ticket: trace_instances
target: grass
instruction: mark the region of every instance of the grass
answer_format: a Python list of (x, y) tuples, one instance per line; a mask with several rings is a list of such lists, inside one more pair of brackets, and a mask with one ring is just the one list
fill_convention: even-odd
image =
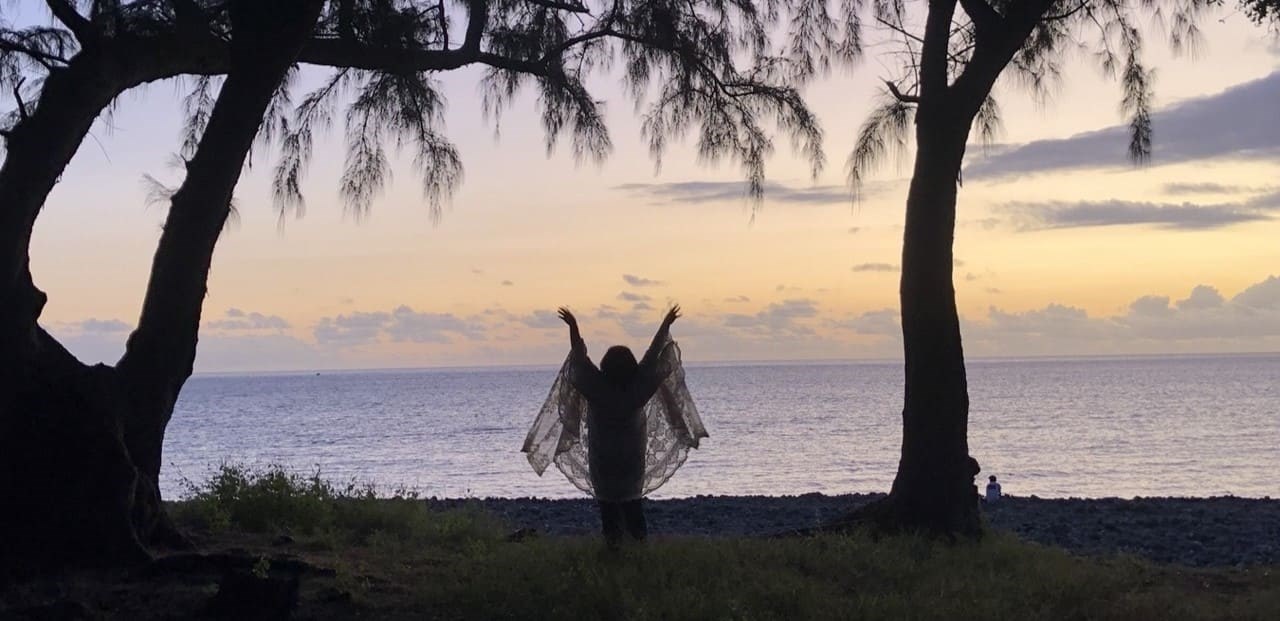
[(319, 471), (305, 477), (277, 465), (256, 469), (234, 464), (225, 464), (204, 483), (184, 482), (184, 500), (170, 504), (170, 513), (178, 523), (187, 528), (214, 534), (235, 533), (265, 535), (289, 535), (322, 547), (366, 546), (393, 541), (404, 546), (448, 546), (480, 538), (494, 538), (503, 528), (499, 522), (478, 511), (432, 512), (411, 491), (395, 490), (390, 498), (379, 498), (372, 486), (352, 481), (344, 485), (337, 485), (321, 477)]
[[(190, 487), (188, 499), (172, 506), (174, 516), (207, 549), (235, 549), (267, 560), (286, 553), (337, 571), (335, 577), (304, 577), (298, 618), (603, 619), (1280, 619), (1280, 568), (1200, 570), (1155, 565), (1130, 557), (1084, 558), (996, 533), (979, 543), (948, 545), (913, 537), (828, 536), (802, 539), (658, 538), (647, 545), (609, 553), (596, 538), (539, 537), (519, 542), (507, 541), (507, 528), (482, 512), (434, 512), (410, 495), (383, 500), (357, 484), (337, 488), (315, 476), (297, 476), (276, 468), (256, 472), (228, 466), (206, 483)], [(179, 583), (136, 584), (130, 589), (190, 593), (167, 598), (162, 611), (146, 593), (124, 602), (99, 595), (94, 606), (122, 618), (179, 615), (192, 610), (215, 589), (216, 577), (185, 577)], [(286, 531), (295, 540), (283, 548), (271, 542)], [(101, 592), (121, 592), (107, 577)]]

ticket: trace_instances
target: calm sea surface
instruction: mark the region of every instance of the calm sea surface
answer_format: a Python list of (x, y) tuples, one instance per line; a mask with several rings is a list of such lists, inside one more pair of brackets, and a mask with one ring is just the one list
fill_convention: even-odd
[[(1280, 497), (1280, 355), (1179, 358), (1125, 358), (970, 361), (970, 448), (987, 473), (998, 474), (1007, 494), (1055, 497), (1240, 495)], [(572, 497), (580, 494), (554, 468), (538, 479), (518, 449), (549, 387), (556, 369), (431, 370), (195, 377), (187, 382), (168, 431), (162, 487), (169, 497), (180, 495), (182, 477), (199, 480), (223, 460), (253, 464), (277, 463), (337, 480), (355, 478), (387, 488), (408, 487), (427, 495)], [(655, 498), (710, 494), (781, 494), (887, 491), (896, 469), (901, 432), (902, 372), (900, 362), (689, 366), (688, 384), (712, 435)]]

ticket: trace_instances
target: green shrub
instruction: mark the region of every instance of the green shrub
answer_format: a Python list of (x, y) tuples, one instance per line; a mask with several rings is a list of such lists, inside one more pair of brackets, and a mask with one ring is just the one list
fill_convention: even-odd
[(215, 531), (235, 531), (253, 533), (281, 533), (320, 537), (336, 543), (364, 544), (376, 537), (379, 542), (460, 542), (494, 536), (501, 531), (501, 524), (485, 514), (472, 511), (431, 511), (412, 491), (400, 489), (387, 498), (379, 498), (373, 485), (351, 481), (341, 486), (324, 479), (318, 471), (305, 475), (293, 472), (278, 464), (257, 469), (239, 464), (225, 463), (204, 482), (183, 481), (184, 499), (172, 506), (172, 514), (183, 525)]

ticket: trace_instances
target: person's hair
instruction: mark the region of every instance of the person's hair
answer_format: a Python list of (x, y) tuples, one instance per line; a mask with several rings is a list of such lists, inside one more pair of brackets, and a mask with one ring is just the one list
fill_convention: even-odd
[(637, 370), (638, 364), (631, 350), (625, 346), (617, 345), (609, 348), (601, 360), (600, 369), (605, 378), (617, 385), (625, 385), (630, 382)]
[(995, 475), (991, 475), (990, 477), (989, 475), (989, 481), (994, 482), (998, 479), (997, 478)]

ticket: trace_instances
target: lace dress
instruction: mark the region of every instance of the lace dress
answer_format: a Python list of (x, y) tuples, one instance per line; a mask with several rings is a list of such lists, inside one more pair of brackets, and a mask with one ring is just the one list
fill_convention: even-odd
[(601, 386), (598, 373), (585, 355), (570, 354), (557, 375), (548, 396), (527, 435), (522, 450), (539, 477), (553, 462), (576, 487), (601, 500), (616, 502), (637, 499), (655, 490), (665, 483), (684, 462), (689, 449), (698, 447), (700, 439), (708, 435), (686, 386), (678, 345), (668, 336), (653, 344), (630, 387)]

